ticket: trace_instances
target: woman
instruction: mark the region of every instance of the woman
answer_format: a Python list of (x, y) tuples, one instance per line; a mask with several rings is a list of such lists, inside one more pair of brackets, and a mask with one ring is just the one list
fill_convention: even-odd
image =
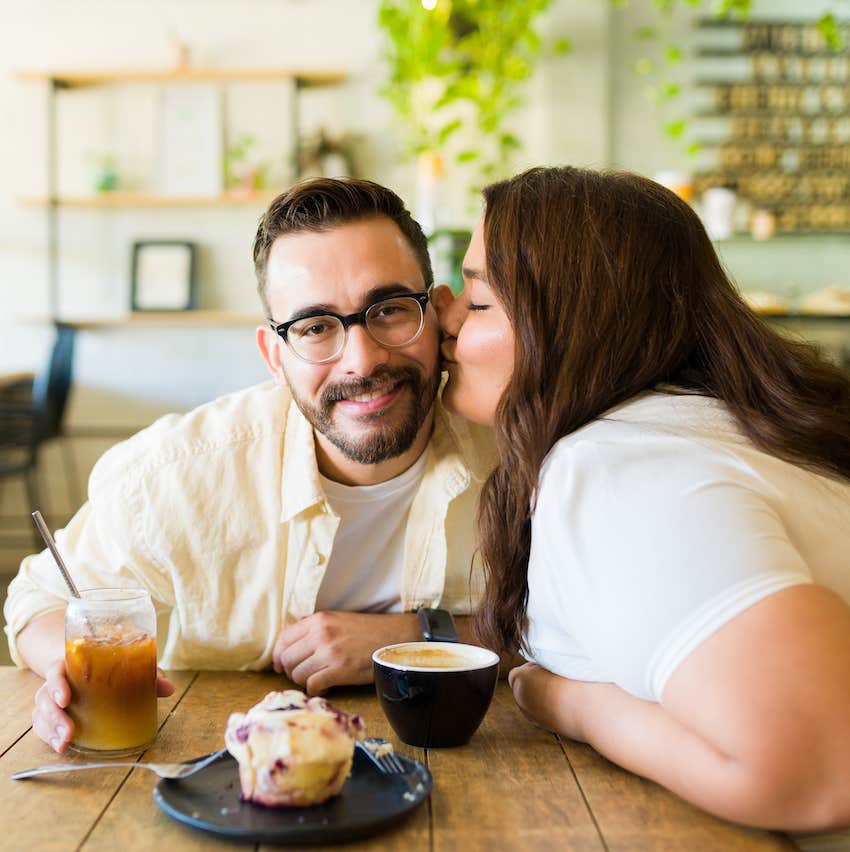
[(488, 580), (478, 623), (481, 641), (504, 651), (522, 647), (529, 661), (509, 676), (516, 701), (531, 721), (589, 744), (621, 766), (651, 778), (710, 812), (741, 823), (779, 829), (813, 830), (850, 823), (850, 387), (848, 377), (804, 346), (781, 338), (747, 309), (724, 273), (705, 231), (690, 207), (662, 187), (637, 175), (551, 168), (535, 169), (485, 189), (485, 217), (473, 237), (464, 262), (464, 294), (452, 303), (443, 291), (435, 298), (447, 337), (442, 348), (449, 376), (443, 399), (454, 412), (495, 427), (501, 462), (484, 486), (479, 511), (479, 538)]

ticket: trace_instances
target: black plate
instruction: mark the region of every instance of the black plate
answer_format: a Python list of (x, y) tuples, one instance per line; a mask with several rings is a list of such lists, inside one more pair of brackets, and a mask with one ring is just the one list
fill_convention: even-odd
[(360, 750), (356, 750), (351, 773), (340, 794), (322, 805), (308, 808), (270, 808), (240, 801), (240, 786), (236, 760), (229, 754), (185, 780), (160, 780), (153, 791), (155, 801), (164, 812), (182, 823), (227, 837), (256, 842), (269, 842), (283, 845), (343, 842), (371, 835), (399, 820), (426, 799), (431, 791), (432, 779), (428, 769), (419, 762), (398, 753), (408, 770), (405, 775), (383, 775)]

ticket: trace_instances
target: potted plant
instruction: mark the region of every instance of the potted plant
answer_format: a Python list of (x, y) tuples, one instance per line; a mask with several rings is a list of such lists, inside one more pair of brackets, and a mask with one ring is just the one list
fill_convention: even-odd
[(236, 139), (234, 143), (226, 148), (224, 158), (225, 187), (239, 192), (250, 193), (266, 188), (269, 164), (264, 161), (253, 161), (249, 155), (256, 142), (255, 138), (249, 134), (243, 134)]
[[(382, 90), (403, 125), (405, 154), (416, 157), (424, 154), (432, 161), (435, 153), (445, 159), (447, 150), (456, 164), (469, 164), (478, 183), (491, 180), (510, 172), (510, 156), (521, 144), (509, 128), (510, 117), (523, 102), (523, 87), (545, 45), (534, 26), (553, 0), (382, 0), (379, 9), (379, 25), (384, 34), (384, 54), (390, 73)], [(563, 38), (549, 45), (554, 52), (565, 52), (570, 46)]]

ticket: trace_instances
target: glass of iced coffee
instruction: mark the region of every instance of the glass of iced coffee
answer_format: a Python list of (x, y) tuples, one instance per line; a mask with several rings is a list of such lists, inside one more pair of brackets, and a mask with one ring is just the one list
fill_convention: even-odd
[(70, 747), (78, 752), (106, 757), (124, 756), (142, 750), (154, 740), (157, 729), (157, 694), (156, 615), (148, 592), (138, 589), (94, 589), (81, 591), (81, 597), (70, 599), (65, 616), (65, 656), (67, 677), (71, 690), (71, 702), (67, 709), (75, 727)]

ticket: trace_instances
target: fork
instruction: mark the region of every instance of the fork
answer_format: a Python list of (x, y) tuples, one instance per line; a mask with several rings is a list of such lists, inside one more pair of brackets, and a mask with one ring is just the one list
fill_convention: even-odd
[(394, 751), (392, 746), (387, 740), (375, 737), (355, 741), (355, 746), (362, 751), (383, 774), (390, 775), (406, 774), (409, 770)]
[(191, 776), (203, 769), (227, 753), (225, 748), (214, 753), (183, 763), (150, 763), (121, 761), (74, 763), (46, 765), (17, 772), (11, 776), (13, 780), (20, 780), (45, 774), (103, 768), (125, 767), (149, 769), (162, 778), (171, 779), (183, 779)]

